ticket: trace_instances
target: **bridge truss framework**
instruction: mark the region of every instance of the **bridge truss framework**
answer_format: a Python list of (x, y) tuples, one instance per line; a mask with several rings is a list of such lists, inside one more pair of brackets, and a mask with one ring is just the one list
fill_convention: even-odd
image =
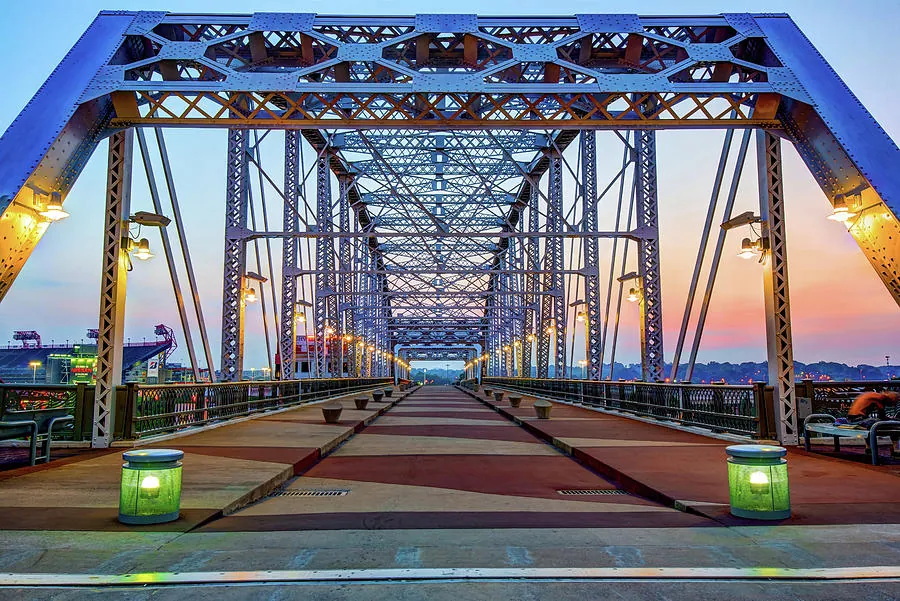
[[(584, 307), (589, 378), (603, 378), (615, 270), (601, 271), (598, 240), (609, 237), (621, 248), (636, 247), (641, 314), (642, 367), (645, 379), (664, 378), (655, 132), (662, 129), (721, 128), (728, 130), (757, 130), (757, 146), (770, 377), (778, 402), (779, 435), (785, 443), (797, 441), (780, 149), (781, 140), (792, 141), (830, 202), (858, 212), (849, 230), (894, 298), (900, 303), (899, 150), (786, 14), (728, 14), (700, 17), (639, 17), (635, 15), (582, 15), (559, 17), (482, 17), (474, 15), (351, 17), (307, 14), (187, 15), (156, 12), (102, 12), (0, 139), (1, 299), (48, 226), (34, 215), (51, 199), (63, 200), (100, 141), (110, 140), (94, 445), (108, 445), (124, 311), (127, 223), (132, 129), (174, 127), (228, 128), (221, 379), (239, 379), (242, 375), (244, 303), (249, 242), (282, 239), (278, 331), (281, 377), (292, 377), (298, 311), (312, 308), (314, 375), (383, 375), (411, 358), (460, 356), (474, 372), (523, 376), (536, 352), (537, 376), (564, 375), (574, 355), (566, 346), (573, 307)], [(283, 230), (256, 227), (250, 196), (250, 165), (260, 170), (257, 131), (284, 130)], [(617, 185), (598, 186), (596, 131), (616, 131), (624, 146), (620, 185), (630, 173), (629, 217), (607, 232), (598, 227), (597, 206)], [(571, 302), (573, 278), (582, 282), (584, 298)], [(312, 239), (315, 258), (303, 257), (299, 244)], [(315, 156), (310, 171), (302, 158), (305, 143)], [(315, 198), (307, 200), (306, 183), (311, 176)], [(695, 272), (685, 324), (700, 271)], [(577, 240), (580, 260), (571, 261)]]

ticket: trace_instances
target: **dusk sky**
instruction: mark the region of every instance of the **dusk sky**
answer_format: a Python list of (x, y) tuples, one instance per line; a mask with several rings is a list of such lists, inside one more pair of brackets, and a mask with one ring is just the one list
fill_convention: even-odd
[[(795, 360), (806, 362), (822, 360), (883, 365), (887, 354), (900, 364), (900, 311), (843, 225), (826, 219), (831, 206), (791, 146), (785, 143), (785, 187)], [(506, 14), (568, 14), (628, 10), (640, 6), (640, 14), (715, 14), (723, 11), (787, 12), (895, 141), (900, 140), (900, 114), (896, 109), (900, 77), (892, 65), (900, 2), (865, 0), (849, 3), (835, 0), (803, 1), (752, 0), (610, 3), (569, 0), (557, 3), (499, 0), (489, 3), (461, 0), (442, 6), (461, 13)], [(97, 327), (99, 280), (107, 147), (103, 142), (65, 202), (71, 218), (51, 226), (0, 307), (0, 345), (11, 339), (13, 330), (38, 329), (45, 341), (82, 340), (87, 328)], [(337, 2), (122, 0), (45, 0), (41, 2), (6, 2), (0, 28), (0, 59), (4, 65), (4, 95), (0, 107), (0, 131), (4, 131), (101, 9), (160, 10), (188, 13), (210, 12), (295, 11), (334, 14), (413, 14), (427, 9), (420, 3), (401, 1), (366, 2), (351, 0)], [(659, 191), (666, 358), (671, 360), (723, 135), (721, 131), (687, 132), (664, 131), (658, 134)], [(224, 130), (177, 130), (166, 134), (217, 367), (219, 359), (226, 143)], [(742, 232), (729, 236), (699, 361), (762, 361), (766, 358), (761, 265), (736, 258)], [(166, 323), (178, 330), (178, 320), (163, 257), (137, 265), (129, 275), (125, 336), (135, 341), (153, 338), (153, 324)], [(625, 306), (617, 360), (626, 363), (639, 362), (637, 308)], [(245, 367), (261, 367), (267, 362), (257, 306), (248, 312)], [(755, 157), (752, 152), (744, 170), (736, 213), (758, 209)], [(136, 152), (132, 212), (153, 209)], [(616, 171), (621, 155), (608, 132), (600, 135), (600, 157), (611, 157), (602, 172)], [(271, 150), (272, 176), (280, 182), (280, 158)], [(580, 332), (575, 344), (575, 361), (584, 355)], [(601, 229), (610, 222), (609, 205), (601, 212)], [(270, 198), (270, 213), (280, 222), (280, 210)], [(158, 235), (149, 236), (156, 250), (161, 251)], [(186, 363), (183, 343), (175, 358)]]

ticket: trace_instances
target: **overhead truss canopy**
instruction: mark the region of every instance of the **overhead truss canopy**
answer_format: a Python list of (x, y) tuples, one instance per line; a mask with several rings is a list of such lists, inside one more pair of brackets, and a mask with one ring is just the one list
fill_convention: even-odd
[[(531, 367), (533, 341), (538, 374), (563, 376), (575, 357), (566, 348), (571, 279), (582, 277), (588, 345), (585, 356), (591, 378), (602, 378), (607, 325), (600, 326), (602, 277), (596, 239), (606, 237), (637, 241), (644, 377), (662, 378), (664, 357), (659, 266), (655, 130), (695, 128), (757, 129), (761, 131), (761, 212), (771, 253), (767, 310), (777, 358), (782, 422), (797, 435), (790, 374), (790, 333), (782, 213), (780, 139), (792, 142), (831, 203), (857, 213), (849, 230), (894, 298), (900, 302), (900, 151), (786, 14), (730, 14), (686, 17), (588, 14), (554, 17), (485, 17), (474, 15), (334, 16), (299, 13), (201, 15), (114, 11), (100, 14), (0, 139), (0, 299), (7, 292), (48, 225), (39, 215), (49, 202), (62, 203), (99, 142), (113, 135), (117, 176), (125, 178), (130, 165), (126, 132), (135, 127), (208, 127), (229, 129), (223, 351), (223, 378), (240, 378), (246, 243), (257, 238), (284, 238), (279, 351), (286, 362), (294, 355), (294, 304), (301, 301), (295, 278), (311, 278), (316, 375), (383, 374), (404, 344), (424, 358), (453, 349), (493, 374), (522, 375)], [(283, 231), (259, 230), (248, 219), (251, 129), (286, 131)], [(598, 179), (595, 131), (614, 130), (626, 146), (620, 179), (631, 168), (636, 222), (604, 232), (597, 223), (598, 203), (611, 188)], [(314, 150), (313, 187), (314, 218), (305, 222), (298, 211), (307, 170), (300, 156), (304, 142)], [(113, 236), (106, 245), (107, 287), (115, 288), (117, 243)], [(315, 260), (300, 258), (296, 238), (315, 238)], [(573, 265), (563, 238), (579, 238), (584, 257)], [(111, 186), (106, 203), (112, 208), (126, 192)], [(112, 349), (118, 316), (109, 312)], [(102, 311), (112, 311), (109, 294)]]

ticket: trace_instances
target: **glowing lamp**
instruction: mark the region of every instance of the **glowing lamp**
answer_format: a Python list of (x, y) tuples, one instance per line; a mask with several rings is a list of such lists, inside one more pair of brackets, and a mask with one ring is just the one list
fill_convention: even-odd
[(636, 302), (640, 300), (640, 296), (639, 291), (635, 288), (630, 288), (627, 298), (628, 302)]
[(133, 254), (135, 257), (141, 260), (147, 260), (153, 257), (154, 255), (150, 250), (149, 244), (149, 240), (145, 238), (141, 238), (137, 243), (137, 245)]
[(529, 342), (534, 342), (536, 338), (534, 334), (529, 334), (526, 336), (526, 340)]
[(54, 222), (69, 217), (70, 214), (63, 209), (61, 203), (57, 201), (52, 201), (47, 204), (43, 210), (39, 211), (39, 214), (43, 217)]
[(781, 520), (790, 517), (791, 512), (786, 455), (786, 449), (778, 446), (760, 445), (735, 445), (726, 447), (731, 509), (731, 513), (738, 517), (763, 520)]
[(245, 302), (250, 303), (255, 303), (258, 298), (254, 288), (248, 288), (244, 294), (244, 298)]
[(749, 238), (744, 238), (741, 245), (741, 249), (738, 254), (739, 257), (745, 259), (750, 259), (756, 257), (758, 253), (758, 245), (753, 241)]
[(120, 490), (119, 513), (118, 520), (126, 524), (141, 525), (163, 523), (178, 519), (180, 506), (182, 482), (182, 465), (183, 451), (162, 449), (144, 449), (124, 452)]
[(833, 207), (833, 213), (826, 218), (835, 221), (845, 223), (858, 214), (851, 210), (843, 196), (839, 196), (834, 200)]
[(305, 323), (306, 321), (306, 317), (304, 313), (295, 313), (295, 318), (296, 322), (301, 323)]
[(584, 323), (586, 320), (586, 315), (583, 311), (579, 311), (576, 316), (576, 320), (581, 323)]

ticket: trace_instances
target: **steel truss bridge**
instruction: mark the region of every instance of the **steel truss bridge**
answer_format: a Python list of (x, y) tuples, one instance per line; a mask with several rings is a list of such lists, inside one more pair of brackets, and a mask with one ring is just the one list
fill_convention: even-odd
[[(185, 261), (190, 265), (162, 131), (171, 127), (227, 128), (221, 381), (241, 379), (245, 293), (257, 274), (248, 274), (248, 254), (264, 242), (272, 274), (271, 240), (281, 241), (280, 289), (267, 278), (277, 331), (280, 377), (293, 378), (296, 334), (311, 334), (316, 377), (402, 375), (410, 359), (465, 359), (469, 375), (523, 376), (536, 364), (538, 377), (565, 376), (573, 355), (567, 345), (576, 316), (586, 327), (588, 378), (611, 378), (611, 299), (631, 284), (640, 296), (643, 379), (677, 378), (700, 271), (720, 194), (723, 220), (731, 220), (737, 178), (754, 143), (760, 191), (756, 250), (763, 253), (769, 367), (779, 434), (785, 443), (797, 441), (781, 161), (781, 141), (792, 142), (832, 205), (856, 213), (849, 230), (890, 292), (900, 303), (900, 157), (896, 146), (786, 14), (728, 14), (694, 17), (649, 17), (591, 14), (555, 17), (484, 17), (473, 15), (355, 17), (308, 14), (194, 15), (157, 12), (102, 12), (0, 139), (0, 235), (0, 298), (6, 293), (49, 224), (34, 216), (50, 202), (62, 203), (90, 156), (104, 139), (110, 141), (93, 444), (104, 447), (110, 441), (112, 396), (120, 376), (134, 140), (140, 150), (158, 214), (163, 196), (170, 197)], [(657, 130), (724, 128), (723, 152), (671, 373), (664, 373), (657, 184)], [(280, 229), (253, 212), (252, 179), (276, 187), (284, 208)], [(260, 160), (261, 139), (274, 139), (273, 130), (283, 130), (284, 181), (275, 182)], [(597, 136), (605, 130), (618, 138), (622, 155), (598, 157)], [(603, 230), (597, 220), (600, 202), (619, 203), (616, 224)], [(603, 266), (598, 251), (602, 239), (611, 239), (619, 255)], [(177, 283), (173, 281), (193, 365), (197, 361)], [(150, 154), (162, 157), (165, 195), (155, 183)], [(214, 373), (204, 324), (197, 305), (205, 359)], [(623, 274), (628, 248), (637, 256), (637, 272)], [(739, 160), (729, 190), (726, 163), (735, 152)], [(598, 176), (598, 164), (616, 166), (610, 182)], [(703, 320), (687, 362), (689, 379)], [(723, 229), (712, 255), (716, 266), (722, 251)], [(164, 247), (171, 266), (171, 244), (163, 228)], [(300, 325), (307, 306), (311, 308), (311, 324)]]

